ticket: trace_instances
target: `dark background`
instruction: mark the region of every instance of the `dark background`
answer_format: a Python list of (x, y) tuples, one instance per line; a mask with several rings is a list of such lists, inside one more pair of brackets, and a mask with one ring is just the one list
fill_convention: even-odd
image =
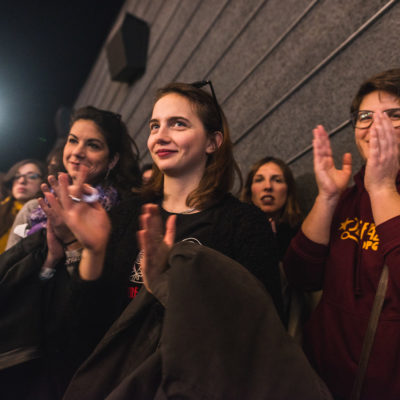
[(98, 1), (94, 0), (44, 1), (18, 1), (2, 0), (0, 8), (0, 171), (6, 171), (14, 163), (25, 158), (37, 158), (44, 159), (56, 140), (55, 115), (60, 106), (72, 107), (75, 100), (90, 71), (121, 8), (125, 0)]

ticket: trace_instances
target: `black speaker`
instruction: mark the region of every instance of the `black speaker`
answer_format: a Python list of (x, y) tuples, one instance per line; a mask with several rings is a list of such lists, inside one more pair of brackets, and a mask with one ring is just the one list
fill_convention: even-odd
[(130, 83), (137, 79), (145, 72), (149, 35), (149, 28), (146, 22), (132, 15), (127, 13), (124, 18), (123, 22), (118, 30), (106, 46), (106, 51), (109, 68), (112, 80), (117, 81)]

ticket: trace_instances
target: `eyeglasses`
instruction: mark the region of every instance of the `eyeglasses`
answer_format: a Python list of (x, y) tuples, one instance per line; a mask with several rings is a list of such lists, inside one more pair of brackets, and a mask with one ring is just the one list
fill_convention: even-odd
[[(360, 110), (351, 114), (351, 119), (353, 126), (358, 129), (368, 129), (372, 124), (374, 120), (374, 116), (375, 112), (368, 110)], [(394, 109), (389, 109), (382, 111), (387, 115), (391, 121), (394, 128), (400, 128), (400, 108), (392, 108)]]
[(197, 81), (189, 84), (199, 89), (209, 84), (213, 100), (218, 111), (220, 122), (221, 128), (222, 130), (223, 126), (222, 121), (223, 121), (222, 116), (221, 109), (217, 100), (213, 86), (211, 81), (209, 80), (203, 80), (201, 81)]
[(13, 181), (17, 181), (22, 177), (27, 180), (34, 181), (43, 177), (40, 174), (36, 173), (28, 173), (26, 174), (17, 174), (13, 177)]

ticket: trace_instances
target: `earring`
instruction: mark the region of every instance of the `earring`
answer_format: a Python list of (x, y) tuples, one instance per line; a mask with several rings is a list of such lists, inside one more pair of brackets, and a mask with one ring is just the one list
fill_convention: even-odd
[(106, 182), (109, 177), (110, 173), (112, 169), (113, 168), (108, 167), (104, 180), (105, 179)]

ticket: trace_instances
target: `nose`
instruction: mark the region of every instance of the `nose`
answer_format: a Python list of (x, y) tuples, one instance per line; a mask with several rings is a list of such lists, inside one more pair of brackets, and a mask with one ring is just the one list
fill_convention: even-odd
[(265, 180), (264, 183), (264, 188), (263, 188), (264, 190), (270, 192), (268, 191), (272, 191), (273, 188), (272, 183), (270, 180)]
[(26, 175), (20, 175), (16, 180), (17, 182), (21, 182), (22, 179), (22, 183), (26, 183), (27, 182), (27, 178)]
[(72, 153), (73, 155), (78, 158), (84, 158), (85, 156), (85, 147), (83, 143), (79, 143), (73, 148)]
[(166, 143), (170, 142), (169, 130), (167, 125), (163, 124), (161, 124), (158, 130), (157, 135), (157, 142), (160, 143)]

